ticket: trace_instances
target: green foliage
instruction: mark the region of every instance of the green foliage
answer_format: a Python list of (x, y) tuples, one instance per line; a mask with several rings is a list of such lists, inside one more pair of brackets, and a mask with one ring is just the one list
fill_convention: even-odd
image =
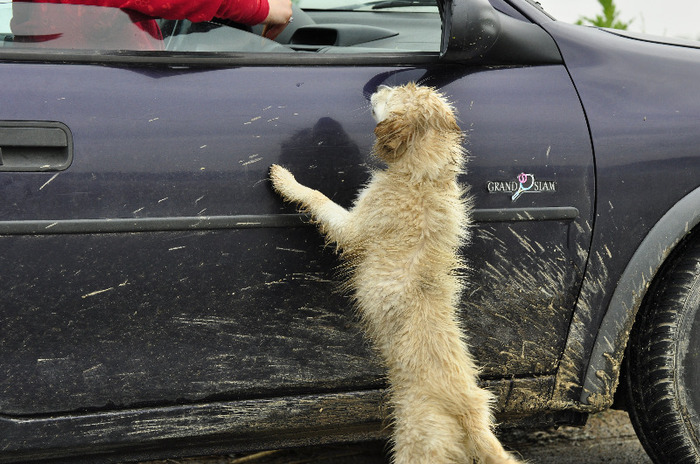
[(598, 27), (610, 28), (626, 30), (632, 22), (632, 20), (625, 22), (619, 20), (620, 13), (613, 0), (597, 0), (602, 7), (603, 11), (603, 15), (597, 15), (593, 18), (586, 17), (582, 17), (575, 23), (581, 25), (586, 24)]

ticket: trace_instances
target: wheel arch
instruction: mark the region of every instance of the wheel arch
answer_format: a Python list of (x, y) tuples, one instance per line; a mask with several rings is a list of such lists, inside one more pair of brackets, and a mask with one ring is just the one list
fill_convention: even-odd
[(633, 324), (649, 287), (663, 265), (677, 247), (700, 223), (700, 186), (672, 206), (651, 229), (633, 255), (622, 274), (616, 286), (598, 331), (586, 371), (580, 400), (582, 405), (595, 405), (598, 410), (612, 405), (614, 393), (619, 381), (620, 369)]

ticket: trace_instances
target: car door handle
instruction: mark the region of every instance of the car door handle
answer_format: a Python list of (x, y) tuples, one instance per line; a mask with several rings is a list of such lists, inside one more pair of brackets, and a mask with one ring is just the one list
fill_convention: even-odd
[(72, 162), (73, 154), (73, 146), (72, 133), (65, 124), (58, 122), (30, 121), (0, 121), (0, 171), (59, 171), (67, 169)]

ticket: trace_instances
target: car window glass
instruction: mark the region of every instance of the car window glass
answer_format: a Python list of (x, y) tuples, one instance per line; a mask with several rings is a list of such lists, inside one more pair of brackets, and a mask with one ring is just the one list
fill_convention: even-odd
[(377, 0), (373, 1), (331, 0), (295, 0), (293, 21), (274, 41), (261, 37), (263, 25), (249, 26), (218, 19), (202, 22), (194, 22), (184, 18), (157, 18), (134, 10), (92, 5), (84, 1), (78, 4), (51, 2), (15, 2), (0, 0), (0, 52), (18, 49), (67, 50), (120, 51), (286, 53), (309, 54), (356, 53), (439, 52), (441, 23), (435, 0)]

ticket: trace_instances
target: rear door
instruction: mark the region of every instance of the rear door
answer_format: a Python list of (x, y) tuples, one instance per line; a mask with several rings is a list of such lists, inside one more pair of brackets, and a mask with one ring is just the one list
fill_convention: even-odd
[[(463, 304), (464, 325), (487, 378), (543, 376), (556, 372), (588, 248), (593, 194), (592, 157), (584, 115), (563, 65), (494, 65), (445, 64), (439, 60), (440, 20), (435, 8), (408, 11), (398, 8), (388, 11), (313, 10), (295, 14), (295, 23), (328, 25), (341, 38), (350, 30), (398, 29), (372, 43), (272, 44), (249, 32), (212, 27), (204, 32), (184, 23), (160, 22), (165, 35), (164, 51), (112, 50), (88, 43), (83, 50), (20, 42), (6, 26), (0, 54), (3, 83), (0, 93), (0, 145), (4, 157), (0, 175), (0, 258), (4, 285), (0, 303), (0, 415), (15, 418), (233, 399), (272, 397), (305, 392), (354, 391), (383, 387), (383, 372), (354, 320), (350, 303), (338, 290), (337, 260), (315, 230), (271, 192), (266, 176), (270, 163), (283, 163), (303, 181), (347, 207), (368, 176), (374, 124), (368, 110), (368, 96), (377, 86), (417, 81), (441, 88), (456, 104), (472, 158), (464, 179), (476, 200), (472, 245), (464, 250), (471, 265)], [(498, 3), (515, 21), (527, 20)]]

